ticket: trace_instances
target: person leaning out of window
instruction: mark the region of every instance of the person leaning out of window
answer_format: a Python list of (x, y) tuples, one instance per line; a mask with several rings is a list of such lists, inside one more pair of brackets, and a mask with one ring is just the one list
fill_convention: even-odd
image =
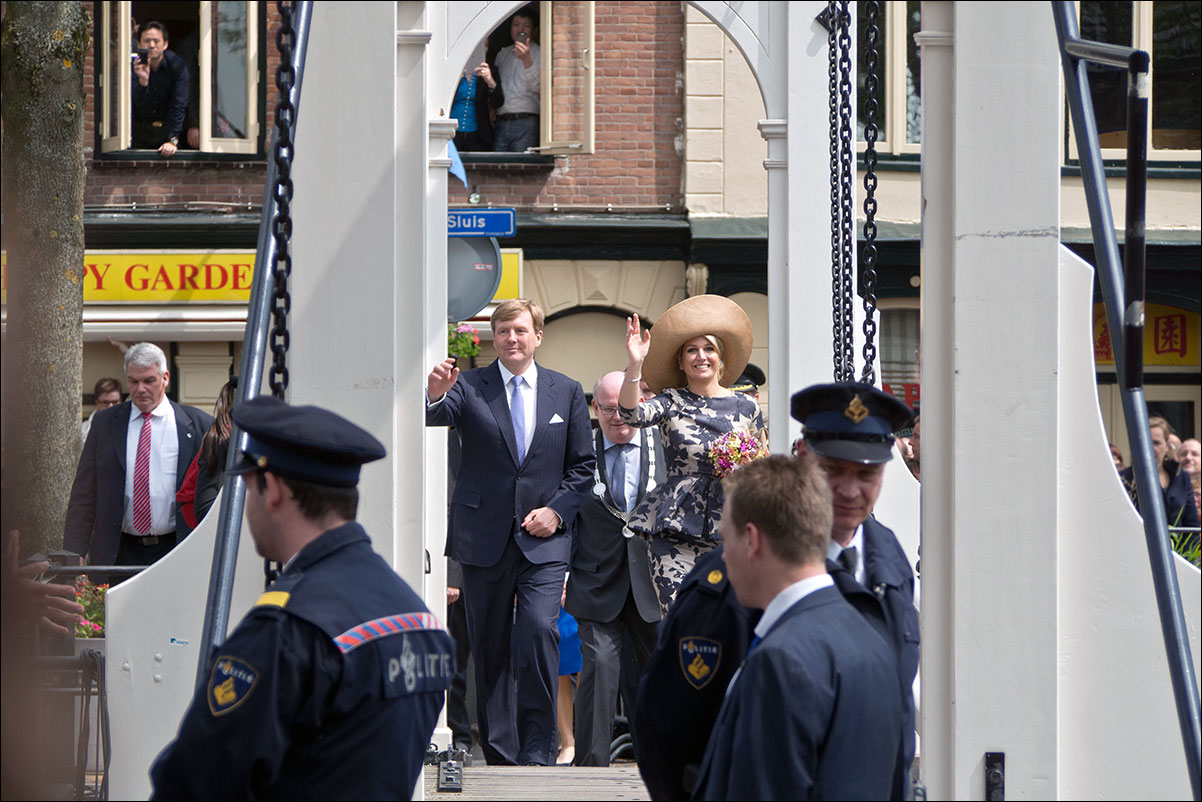
[(190, 77), (188, 67), (183, 59), (168, 48), (169, 41), (165, 25), (156, 21), (149, 21), (139, 28), (138, 52), (134, 54), (132, 69), (133, 148), (157, 149), (161, 156), (169, 158), (178, 150), (190, 94)]

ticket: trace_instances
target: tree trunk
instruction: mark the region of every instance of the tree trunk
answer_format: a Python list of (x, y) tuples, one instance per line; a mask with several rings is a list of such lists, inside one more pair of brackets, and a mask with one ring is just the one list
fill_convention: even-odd
[(81, 2), (7, 2), (0, 38), (3, 139), (3, 244), (8, 256), (5, 270), (7, 326), (3, 344), (3, 512), (5, 529), (20, 529), (23, 552), (55, 550), (62, 542), (68, 497), (78, 457), (81, 416), (82, 296), (84, 261), (83, 203), (85, 171), (82, 148), (84, 124), (84, 63), (89, 43), (90, 19)]

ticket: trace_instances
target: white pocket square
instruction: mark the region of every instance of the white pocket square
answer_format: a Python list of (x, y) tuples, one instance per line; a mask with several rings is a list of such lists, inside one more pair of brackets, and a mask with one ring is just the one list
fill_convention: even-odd
[(550, 420), (548, 424), (559, 424), (565, 422), (563, 418), (556, 412)]

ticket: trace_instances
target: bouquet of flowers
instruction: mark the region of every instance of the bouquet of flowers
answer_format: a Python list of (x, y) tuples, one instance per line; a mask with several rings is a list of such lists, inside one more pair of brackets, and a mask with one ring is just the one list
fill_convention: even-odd
[(756, 459), (766, 456), (769, 452), (758, 432), (746, 431), (732, 431), (724, 434), (711, 443), (708, 450), (708, 456), (713, 467), (713, 475), (720, 479), (726, 477), (740, 466)]
[(448, 355), (458, 359), (474, 357), (480, 353), (480, 339), (476, 328), (467, 323), (448, 323)]
[(75, 638), (103, 638), (105, 633), (105, 596), (109, 588), (108, 584), (95, 585), (85, 576), (80, 576), (76, 584), (76, 601), (84, 607), (83, 619), (75, 625)]

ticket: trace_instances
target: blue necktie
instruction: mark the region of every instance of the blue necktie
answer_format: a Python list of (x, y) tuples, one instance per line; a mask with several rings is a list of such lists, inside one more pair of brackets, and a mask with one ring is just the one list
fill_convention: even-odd
[(522, 376), (515, 376), (510, 380), (513, 387), (510, 406), (511, 417), (514, 433), (519, 465), (523, 462), (526, 454), (526, 435), (525, 430), (526, 426), (523, 397), (521, 391), (523, 380)]
[(754, 649), (758, 646), (762, 639), (759, 635), (755, 635), (750, 643), (747, 652), (748, 657)]
[(626, 490), (626, 453), (633, 445), (629, 443), (624, 444), (614, 444), (610, 448), (617, 451), (612, 474), (610, 478), (610, 488), (611, 496), (617, 507), (623, 511), (628, 511), (629, 505)]

